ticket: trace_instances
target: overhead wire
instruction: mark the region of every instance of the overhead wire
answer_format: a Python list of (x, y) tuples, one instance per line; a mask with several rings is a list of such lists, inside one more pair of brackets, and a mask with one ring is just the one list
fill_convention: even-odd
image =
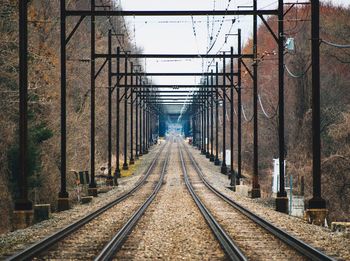
[(296, 74), (290, 71), (286, 64), (285, 63), (284, 67), (289, 75), (294, 78), (302, 78), (308, 71), (311, 67), (312, 64), (310, 63), (306, 70), (303, 72), (299, 74)]
[(323, 43), (329, 46), (335, 47), (338, 48), (342, 48), (347, 49), (345, 48), (350, 48), (350, 44), (343, 45), (343, 44), (334, 43), (321, 39), (321, 43)]
[(266, 118), (270, 119), (274, 118), (277, 114), (277, 108), (273, 115), (269, 115), (266, 111), (262, 103), (261, 99), (261, 95), (259, 93), (258, 96), (258, 100), (263, 113), (264, 114)]

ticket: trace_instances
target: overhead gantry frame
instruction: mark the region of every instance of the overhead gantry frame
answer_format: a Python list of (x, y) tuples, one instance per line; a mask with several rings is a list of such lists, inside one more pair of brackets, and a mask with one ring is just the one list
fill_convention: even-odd
[[(91, 140), (90, 144), (91, 180), (89, 187), (91, 194), (96, 195), (95, 172), (95, 80), (107, 62), (109, 67), (109, 87), (111, 87), (111, 76), (117, 76), (117, 102), (121, 99), (118, 95), (120, 88), (131, 89), (131, 96), (124, 92), (125, 105), (130, 97), (131, 100), (136, 91), (136, 97), (135, 102), (137, 111), (136, 116), (140, 121), (139, 129), (140, 149), (136, 149), (138, 156), (147, 151), (151, 129), (150, 124), (151, 115), (156, 116), (161, 112), (159, 99), (153, 102), (148, 92), (152, 86), (146, 84), (142, 85), (139, 77), (136, 90), (125, 81), (125, 85), (119, 85), (120, 78), (111, 71), (111, 60), (125, 58), (223, 58), (238, 59), (238, 68), (237, 73), (233, 73), (233, 64), (231, 68), (230, 77), (231, 110), (233, 105), (233, 77), (238, 76), (237, 90), (239, 103), (241, 102), (240, 98), (241, 82), (240, 76), (243, 57), (253, 59), (253, 71), (249, 73), (253, 78), (254, 126), (254, 156), (252, 197), (260, 197), (260, 188), (258, 176), (258, 134), (257, 93), (258, 87), (257, 18), (260, 17), (278, 43), (279, 51), (279, 143), (280, 169), (280, 188), (277, 201), (277, 210), (286, 212), (286, 194), (284, 188), (284, 80), (284, 62), (283, 58), (284, 42), (283, 21), (284, 15), (283, 0), (278, 0), (279, 6), (277, 10), (257, 10), (257, 0), (253, 0), (253, 10), (220, 10), (212, 11), (206, 10), (188, 11), (138, 11), (96, 10), (95, 0), (91, 0), (91, 10), (66, 10), (66, 0), (61, 0), (60, 4), (61, 40), (61, 169), (61, 184), (58, 208), (64, 210), (69, 208), (69, 197), (66, 187), (66, 140), (67, 136), (66, 129), (66, 89), (67, 85), (66, 56), (66, 46), (85, 17), (91, 16), (91, 58), (90, 62), (91, 68)], [(101, 16), (204, 16), (211, 15), (242, 16), (249, 15), (253, 16), (253, 54), (247, 54), (232, 54), (220, 54), (216, 55), (206, 54), (199, 55), (195, 54), (113, 54), (110, 49), (107, 54), (99, 54), (95, 52), (95, 18)], [(27, 184), (27, 164), (28, 158), (27, 131), (27, 66), (27, 44), (28, 40), (27, 25), (27, 1), (19, 1), (20, 61), (20, 104), (20, 171), (19, 186), (20, 196), (15, 205), (15, 211), (27, 211), (32, 209), (31, 203), (28, 199)], [(326, 205), (321, 196), (320, 139), (320, 86), (319, 63), (319, 0), (311, 1), (312, 13), (312, 70), (313, 146), (313, 197), (309, 202), (310, 209), (325, 209)], [(203, 108), (210, 108), (213, 113), (213, 101), (216, 101), (216, 119), (218, 115), (218, 88), (222, 89), (223, 101), (226, 102), (226, 83), (219, 87), (217, 79), (220, 73), (216, 69), (216, 83), (211, 92), (211, 104), (199, 91), (197, 101), (192, 103), (192, 108), (198, 108), (193, 120), (194, 126), (199, 126), (198, 113), (202, 115), (202, 126), (205, 121), (209, 122), (207, 113), (204, 119)], [(278, 16), (278, 35), (275, 35), (264, 19), (264, 15), (273, 15)], [(66, 18), (72, 16), (81, 17), (70, 33), (66, 35)], [(95, 63), (96, 59), (106, 59), (96, 74)], [(125, 74), (124, 78), (132, 77), (133, 72)], [(238, 107), (238, 123), (241, 117), (240, 107)], [(112, 89), (109, 88), (109, 102), (111, 101)], [(109, 122), (111, 122), (111, 107), (109, 107)], [(218, 163), (218, 155), (214, 156), (214, 163)], [(238, 169), (241, 170), (240, 155), (238, 161)], [(211, 73), (205, 73), (204, 76), (213, 78)], [(109, 138), (111, 141), (111, 131), (109, 127)], [(212, 140), (213, 133), (211, 129), (210, 139)], [(240, 138), (238, 138), (238, 145), (240, 150)], [(111, 151), (111, 144), (108, 145), (109, 151)], [(237, 133), (240, 137), (240, 127)], [(216, 141), (216, 152), (218, 150), (218, 146)], [(231, 185), (236, 184), (231, 179)], [(152, 72), (144, 75), (151, 76)], [(201, 149), (205, 147), (202, 142)], [(225, 71), (221, 76), (226, 76)], [(201, 134), (205, 132), (204, 127)], [(212, 94), (215, 93), (215, 100)], [(216, 140), (218, 135), (216, 130)]]

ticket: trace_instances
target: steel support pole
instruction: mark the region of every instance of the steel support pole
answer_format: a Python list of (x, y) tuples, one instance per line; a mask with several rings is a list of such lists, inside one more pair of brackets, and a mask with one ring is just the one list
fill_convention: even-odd
[(313, 158), (313, 164), (312, 168), (313, 178), (313, 197), (309, 201), (309, 209), (326, 209), (326, 201), (322, 198), (321, 187), (321, 148), (320, 125), (320, 46), (319, 25), (320, 7), (319, 0), (312, 0), (311, 3), (311, 7), (312, 15), (311, 13), (312, 23), (311, 27), (312, 41), (312, 114)]
[(143, 104), (142, 112), (143, 114), (143, 123), (142, 121), (143, 129), (143, 154), (147, 154), (146, 141), (146, 114), (145, 110), (146, 112), (146, 104), (144, 99)]
[[(130, 118), (130, 159), (129, 164), (131, 165), (135, 164), (134, 156), (133, 141), (134, 143), (133, 137), (134, 137), (133, 118), (134, 111), (133, 110), (134, 102), (133, 97), (134, 99), (133, 92), (134, 94), (133, 88), (134, 87), (130, 88), (130, 115), (131, 113)], [(131, 71), (130, 82), (132, 87), (134, 84), (134, 71), (133, 67), (134, 67), (133, 63), (131, 61)]]
[(284, 20), (284, 15), (283, 0), (279, 0), (278, 11), (278, 40), (279, 78), (279, 127), (278, 131), (279, 137), (279, 171), (280, 175), (279, 182), (279, 190), (277, 194), (276, 203), (276, 210), (283, 213), (288, 213), (288, 199), (287, 194), (285, 190), (285, 172), (284, 161), (285, 153), (284, 130)]
[[(135, 139), (136, 145), (135, 143), (136, 149), (135, 158), (138, 159), (139, 159), (139, 139), (138, 141), (139, 134), (138, 136), (139, 128), (138, 126), (139, 122), (139, 95), (138, 93), (139, 87), (136, 87), (137, 93), (136, 91), (135, 106), (135, 117), (136, 115), (135, 124)], [(136, 74), (136, 86), (140, 85), (139, 84), (139, 76), (137, 72)]]
[(230, 52), (231, 50), (230, 67), (230, 117), (230, 151), (231, 149), (230, 158), (230, 185), (235, 192), (236, 178), (236, 173), (235, 173), (233, 164), (234, 162), (234, 73), (234, 66), (233, 51), (233, 47), (231, 47)]
[(146, 154), (148, 153), (149, 145), (149, 109), (146, 103), (145, 114), (145, 139), (146, 137), (145, 144)]
[[(67, 83), (66, 78), (67, 78), (66, 73), (66, 16), (65, 12), (66, 10), (66, 4), (65, 0), (60, 0), (60, 21), (61, 25), (60, 30), (60, 59), (61, 81), (61, 142), (61, 170), (60, 182), (61, 182), (59, 195), (58, 196), (58, 203), (57, 207), (58, 211), (63, 211), (69, 209), (69, 197), (68, 193), (66, 189), (66, 155), (67, 151), (66, 146), (67, 135), (66, 126), (66, 87)], [(27, 1), (20, 1), (21, 5)], [(24, 28), (20, 25), (20, 30)], [(23, 33), (20, 32), (20, 38)]]
[[(139, 109), (140, 113), (139, 120), (139, 127), (140, 131), (139, 142), (140, 149), (139, 152), (139, 156), (142, 156), (144, 152), (143, 139), (143, 110), (142, 106), (143, 98), (140, 97), (139, 104)], [(145, 88), (141, 87), (139, 88), (142, 90)]]
[(196, 122), (195, 124), (196, 120), (195, 111), (193, 107), (195, 106), (192, 106), (192, 119), (191, 117), (192, 121), (192, 145), (195, 146), (196, 144)]
[(255, 13), (253, 16), (253, 52), (254, 56), (253, 69), (253, 93), (254, 127), (254, 135), (253, 133), (254, 138), (253, 147), (254, 145), (253, 152), (253, 177), (251, 197), (254, 198), (260, 198), (261, 195), (260, 188), (258, 172), (259, 171), (258, 164), (258, 106), (257, 102), (258, 96), (258, 72), (257, 49), (257, 17), (256, 13), (257, 9), (257, 0), (253, 0), (253, 9)]
[(220, 165), (219, 154), (219, 138), (218, 134), (219, 130), (219, 91), (218, 86), (219, 82), (218, 73), (218, 62), (216, 62), (216, 66), (215, 81), (216, 84), (215, 89), (215, 98), (216, 102), (215, 107), (215, 157), (214, 164), (218, 166)]
[[(223, 86), (222, 90), (223, 102), (223, 110), (222, 108), (223, 116), (223, 129), (222, 134), (223, 132), (222, 149), (223, 157), (221, 167), (221, 173), (223, 174), (227, 174), (226, 155), (226, 77), (227, 76), (223, 76)], [(224, 56), (223, 61), (223, 74), (225, 75), (226, 73), (226, 61)]]
[(123, 170), (128, 170), (127, 153), (127, 128), (128, 120), (127, 116), (128, 108), (128, 79), (127, 75), (128, 69), (128, 60), (127, 56), (125, 56), (124, 73), (124, 82), (125, 86), (124, 91), (124, 157)]
[[(27, 24), (28, 18), (27, 9), (28, 11), (27, 1), (19, 1), (19, 100), (19, 112), (20, 116), (19, 123), (19, 178), (18, 182), (19, 196), (15, 202), (15, 211), (32, 211), (32, 202), (28, 198), (28, 184), (27, 180), (28, 176), (28, 102), (27, 104), (28, 96), (28, 58), (27, 60), (28, 52), (28, 29)], [(65, 196), (69, 195), (62, 195)]]
[[(112, 61), (110, 57), (108, 60), (108, 168), (107, 185), (113, 185), (112, 168)], [(112, 39), (111, 30), (109, 30), (108, 33), (108, 54), (112, 54)]]
[[(206, 106), (205, 105), (206, 115), (206, 158), (210, 159), (210, 151), (209, 146), (210, 148), (210, 125), (209, 106), (209, 100), (207, 96), (205, 96)], [(206, 79), (206, 83), (207, 87), (206, 90), (208, 93), (209, 89), (209, 76), (207, 76)]]
[(116, 166), (114, 176), (114, 183), (117, 187), (118, 183), (118, 179), (121, 175), (120, 174), (120, 86), (119, 88), (120, 82), (120, 48), (118, 45), (117, 50), (116, 66), (117, 68), (117, 75), (116, 96)]
[[(91, 51), (90, 58), (91, 56), (90, 67), (91, 67), (90, 72), (90, 80), (91, 88), (90, 92), (91, 96), (90, 117), (91, 115), (90, 124), (90, 170), (91, 174), (89, 187), (88, 190), (88, 194), (91, 196), (97, 197), (97, 189), (95, 179), (95, 35), (95, 28), (96, 30), (95, 21), (95, 17), (93, 14), (91, 17)], [(91, 0), (91, 10), (95, 12), (95, 0)]]
[[(237, 185), (240, 185), (240, 180), (242, 177), (242, 146), (241, 148), (242, 140), (242, 134), (241, 136), (242, 130), (242, 110), (241, 93), (241, 89), (242, 71), (241, 73), (242, 67), (242, 58), (238, 58), (238, 88), (237, 93), (238, 107), (237, 114), (238, 127), (237, 125), (238, 139), (237, 141), (238, 145), (238, 159), (237, 157), (238, 170), (236, 182)], [(238, 54), (241, 54), (242, 50), (241, 51), (242, 46), (241, 37), (241, 29), (238, 29)]]
[(213, 70), (211, 70), (210, 83), (210, 88), (211, 92), (210, 97), (210, 146), (210, 161), (213, 162), (214, 162), (215, 157), (214, 156), (214, 150), (213, 146), (214, 146), (213, 142), (214, 138), (214, 119), (213, 121), (214, 113), (214, 109), (213, 104), (214, 106), (213, 95), (213, 89), (214, 91), (213, 84), (214, 86), (213, 79)]
[(201, 109), (201, 154), (204, 155), (205, 155), (205, 114), (204, 109), (205, 111), (204, 104), (204, 99), (202, 94), (200, 95)]

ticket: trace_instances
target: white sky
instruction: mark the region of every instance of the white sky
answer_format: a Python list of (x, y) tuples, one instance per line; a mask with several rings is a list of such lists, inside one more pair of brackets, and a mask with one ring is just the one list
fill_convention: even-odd
[[(194, 17), (197, 40), (194, 36), (191, 17), (126, 17), (131, 36), (135, 36), (137, 46), (143, 49), (143, 53), (198, 53), (206, 53), (208, 42), (208, 36), (213, 31), (213, 39), (217, 33), (222, 17), (217, 16), (213, 25), (213, 17)], [(213, 10), (215, 1), (215, 10), (225, 10), (228, 0), (137, 0), (115, 0), (120, 4), (124, 10)], [(202, 72), (202, 61), (199, 59), (176, 61), (165, 61), (153, 59), (148, 59), (146, 63), (147, 65), (146, 72)], [(222, 51), (228, 51), (231, 45), (236, 49), (237, 38), (234, 36), (229, 36), (225, 45), (225, 34), (227, 34), (231, 26), (233, 17), (226, 17), (217, 41), (214, 47), (210, 53), (216, 54), (222, 46)], [(154, 84), (169, 84), (173, 85), (182, 84), (195, 84), (199, 82), (199, 77), (154, 77), (152, 80)], [(238, 28), (242, 28), (242, 35), (243, 43), (252, 33), (252, 17), (234, 17), (237, 19), (232, 28), (231, 33), (236, 33)], [(278, 0), (258, 0), (258, 9), (272, 9), (277, 7)], [(237, 6), (252, 6), (252, 0), (232, 0), (229, 9), (237, 9)], [(330, 0), (331, 3), (349, 6), (349, 0)], [(285, 2), (298, 2), (294, 0), (285, 0)], [(307, 0), (299, 0), (299, 2), (304, 2)], [(209, 20), (209, 30), (208, 27), (208, 18)]]

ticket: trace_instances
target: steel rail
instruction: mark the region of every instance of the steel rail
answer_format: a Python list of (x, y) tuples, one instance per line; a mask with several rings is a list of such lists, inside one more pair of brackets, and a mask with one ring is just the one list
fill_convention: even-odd
[(260, 226), (275, 236), (283, 242), (303, 255), (313, 260), (328, 261), (336, 261), (322, 252), (284, 231), (278, 228), (271, 223), (255, 214), (249, 210), (238, 203), (229, 198), (215, 188), (208, 182), (198, 164), (191, 154), (186, 146), (184, 145), (186, 151), (192, 163), (204, 184), (215, 194), (241, 213)]
[(131, 190), (124, 193), (116, 199), (95, 211), (89, 214), (75, 222), (67, 226), (55, 233), (49, 236), (27, 248), (20, 252), (10, 257), (5, 260), (28, 260), (48, 250), (52, 246), (61, 240), (68, 236), (106, 211), (129, 197), (138, 190), (145, 184), (146, 180), (152, 172), (158, 159), (167, 144), (165, 143), (160, 149), (156, 156), (153, 160), (141, 179), (137, 183)]
[(161, 173), (161, 176), (157, 184), (151, 194), (139, 208), (135, 212), (124, 225), (111, 240), (103, 249), (98, 256), (94, 259), (95, 261), (106, 260), (111, 260), (113, 257), (122, 246), (125, 241), (126, 241), (128, 236), (131, 232), (137, 223), (143, 215), (156, 196), (160, 190), (163, 183), (164, 178), (170, 155), (170, 147), (166, 155), (166, 159), (164, 162)]
[(179, 145), (179, 150), (182, 168), (183, 173), (186, 186), (191, 195), (200, 211), (216, 237), (227, 255), (231, 260), (248, 260), (239, 248), (233, 241), (223, 228), (220, 225), (213, 216), (208, 209), (200, 199), (196, 193), (189, 179), (182, 152), (181, 145)]

